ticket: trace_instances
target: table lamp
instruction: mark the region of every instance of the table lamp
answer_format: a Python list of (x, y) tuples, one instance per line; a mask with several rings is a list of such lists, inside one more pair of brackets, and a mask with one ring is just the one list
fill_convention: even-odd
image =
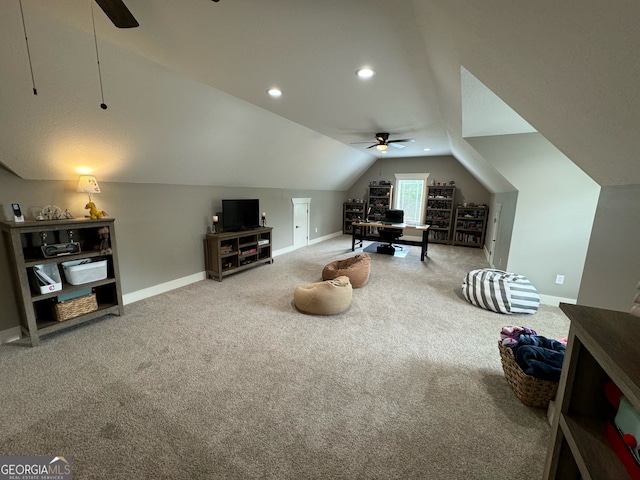
[(92, 194), (101, 192), (100, 188), (96, 179), (94, 176), (82, 175), (79, 179), (77, 188), (77, 192), (83, 193), (87, 193), (89, 198), (89, 202), (92, 202)]

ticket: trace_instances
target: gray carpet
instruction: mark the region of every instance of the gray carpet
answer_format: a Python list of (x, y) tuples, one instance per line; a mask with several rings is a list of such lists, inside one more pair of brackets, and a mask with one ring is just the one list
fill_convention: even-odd
[(0, 425), (0, 455), (72, 455), (76, 479), (166, 478), (171, 479), (507, 479), (540, 477), (550, 432), (544, 411), (522, 406), (504, 379), (496, 346), (500, 326), (523, 323), (552, 338), (566, 336), (569, 323), (557, 307), (544, 307), (534, 316), (505, 316), (476, 308), (460, 297), (461, 280), (469, 269), (487, 266), (481, 250), (430, 244), (428, 261), (419, 262), (420, 247), (412, 246), (406, 258), (372, 254), (371, 277), (366, 287), (354, 290), (352, 306), (337, 316), (323, 317), (300, 314), (292, 305), (294, 287), (319, 280), (324, 264), (351, 256), (350, 237), (343, 236), (275, 258), (275, 263), (226, 277), (222, 283), (207, 280), (126, 306), (124, 317), (109, 317), (46, 337), (37, 349), (12, 344), (0, 347)]

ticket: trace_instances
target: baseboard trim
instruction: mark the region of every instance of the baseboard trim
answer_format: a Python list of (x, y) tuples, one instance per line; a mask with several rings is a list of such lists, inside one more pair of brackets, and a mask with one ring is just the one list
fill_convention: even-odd
[(207, 277), (204, 271), (203, 271), (198, 273), (153, 286), (127, 294), (123, 294), (123, 304), (126, 305), (132, 303), (160, 294), (203, 280)]
[(4, 344), (12, 342), (18, 340), (22, 338), (21, 330), (21, 326), (17, 326), (1, 331), (0, 332), (0, 344)]
[(559, 303), (577, 304), (577, 299), (568, 298), (552, 296), (548, 295), (540, 294), (542, 304), (554, 306), (559, 306)]
[(309, 245), (313, 245), (330, 239), (333, 238), (344, 235), (343, 231), (339, 231), (331, 234), (325, 235), (314, 239), (309, 241), (308, 243)]
[[(340, 236), (344, 235), (342, 231), (340, 231), (331, 234), (319, 237), (309, 241), (307, 245), (312, 245)], [(273, 258), (274, 257), (294, 251), (298, 249), (293, 246), (286, 247), (282, 249), (277, 250), (272, 253)]]
[[(123, 304), (125, 305), (158, 295), (185, 286), (201, 281), (206, 279), (206, 272), (202, 271), (195, 274), (180, 278), (123, 295)], [(296, 250), (292, 247), (286, 247), (272, 252), (272, 256), (275, 257)], [(321, 237), (312, 241), (314, 244), (343, 234), (341, 231), (333, 234)]]

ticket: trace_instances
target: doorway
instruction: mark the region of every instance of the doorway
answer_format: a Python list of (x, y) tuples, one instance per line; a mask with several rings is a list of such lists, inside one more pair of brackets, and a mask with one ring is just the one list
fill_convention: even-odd
[(293, 248), (294, 250), (308, 245), (309, 233), (309, 224), (310, 226), (309, 218), (311, 198), (292, 198), (293, 208)]
[(494, 211), (492, 218), (491, 229), (491, 237), (488, 243), (489, 253), (489, 264), (495, 269), (494, 260), (496, 247), (496, 243), (499, 229), (499, 224), (501, 212), (502, 204), (495, 204)]

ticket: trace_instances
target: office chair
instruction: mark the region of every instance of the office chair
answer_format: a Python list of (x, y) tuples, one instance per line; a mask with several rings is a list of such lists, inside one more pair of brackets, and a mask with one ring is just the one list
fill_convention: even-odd
[[(385, 229), (384, 227), (379, 227), (378, 232), (381, 240), (388, 243), (385, 245), (381, 245), (377, 247), (377, 253), (394, 255), (396, 247), (402, 250), (402, 246), (394, 246), (393, 242), (403, 235), (403, 230), (394, 228)], [(394, 223), (403, 223), (404, 219), (404, 211), (397, 209), (387, 209), (385, 212), (385, 217), (383, 222)]]

